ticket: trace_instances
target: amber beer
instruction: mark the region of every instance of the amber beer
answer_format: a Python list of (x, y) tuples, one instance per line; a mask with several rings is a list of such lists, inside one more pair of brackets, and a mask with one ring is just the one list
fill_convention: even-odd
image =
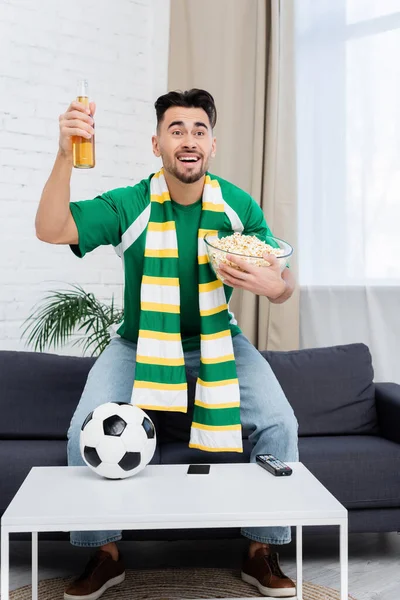
[[(76, 168), (93, 168), (95, 165), (95, 148), (94, 135), (89, 139), (79, 136), (72, 136), (73, 158), (73, 166)], [(85, 79), (79, 82), (78, 89), (77, 100), (82, 103), (89, 109), (89, 100), (88, 81)]]

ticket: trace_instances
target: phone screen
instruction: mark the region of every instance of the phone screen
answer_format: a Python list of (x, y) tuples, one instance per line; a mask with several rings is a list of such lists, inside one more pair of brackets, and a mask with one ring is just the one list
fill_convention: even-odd
[(189, 467), (187, 473), (190, 474), (209, 474), (210, 469), (210, 465), (189, 465)]

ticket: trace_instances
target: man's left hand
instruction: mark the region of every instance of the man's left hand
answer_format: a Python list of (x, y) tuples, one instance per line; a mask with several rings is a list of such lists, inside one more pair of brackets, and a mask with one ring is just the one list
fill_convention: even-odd
[(223, 263), (220, 264), (219, 273), (225, 284), (234, 288), (240, 288), (250, 291), (255, 294), (268, 297), (272, 300), (276, 299), (283, 295), (286, 289), (286, 283), (282, 276), (279, 262), (275, 255), (266, 253), (262, 257), (271, 265), (263, 267), (255, 266), (234, 255), (227, 254), (227, 259), (240, 267), (242, 271), (238, 270)]

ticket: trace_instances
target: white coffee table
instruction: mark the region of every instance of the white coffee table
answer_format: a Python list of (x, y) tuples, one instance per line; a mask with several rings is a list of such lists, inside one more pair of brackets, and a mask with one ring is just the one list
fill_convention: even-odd
[(212, 464), (209, 475), (187, 475), (187, 465), (161, 465), (149, 466), (135, 477), (116, 481), (102, 479), (86, 467), (33, 467), (1, 519), (1, 600), (9, 600), (9, 533), (14, 532), (32, 532), (32, 599), (37, 600), (38, 574), (38, 532), (88, 530), (100, 530), (218, 528), (261, 526), (297, 526), (297, 599), (302, 600), (302, 526), (340, 525), (341, 600), (348, 600), (347, 511), (307, 469), (302, 463), (289, 463), (293, 470), (292, 477), (276, 478), (255, 464)]

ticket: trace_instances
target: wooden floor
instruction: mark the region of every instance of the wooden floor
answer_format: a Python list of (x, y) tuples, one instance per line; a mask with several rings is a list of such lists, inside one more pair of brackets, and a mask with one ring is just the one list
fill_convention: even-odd
[[(349, 538), (349, 591), (358, 600), (400, 600), (400, 534), (352, 534)], [(121, 542), (119, 547), (124, 554), (126, 564), (128, 568), (209, 567), (239, 568), (242, 555), (246, 548), (246, 541), (239, 540), (230, 540), (167, 542)], [(339, 583), (338, 536), (333, 535), (323, 536), (317, 534), (304, 536), (304, 579), (323, 585), (338, 589)], [(40, 541), (39, 546), (40, 579), (62, 576), (68, 577), (78, 574), (90, 554), (90, 550), (83, 548), (74, 548), (67, 542)], [(30, 542), (13, 541), (10, 550), (10, 586), (14, 589), (30, 583)], [(287, 546), (281, 547), (280, 552), (282, 566), (287, 575), (295, 577), (295, 542)]]

